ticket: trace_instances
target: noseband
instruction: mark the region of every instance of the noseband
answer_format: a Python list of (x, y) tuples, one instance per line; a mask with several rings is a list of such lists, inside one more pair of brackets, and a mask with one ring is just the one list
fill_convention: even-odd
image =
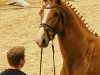
[[(41, 23), (40, 25), (40, 29), (42, 27), (44, 27), (45, 30), (50, 41), (51, 40), (55, 37), (55, 36), (57, 33), (56, 28), (49, 25), (45, 23)], [(59, 14), (57, 23), (56, 24), (57, 26), (58, 24), (61, 19), (61, 21), (64, 26), (64, 20), (63, 16), (64, 18), (62, 10), (64, 8), (60, 5), (54, 5), (56, 6), (48, 7), (44, 7), (44, 9), (50, 9), (58, 7), (61, 8), (60, 14)], [(49, 32), (51, 32), (53, 36), (51, 39)]]

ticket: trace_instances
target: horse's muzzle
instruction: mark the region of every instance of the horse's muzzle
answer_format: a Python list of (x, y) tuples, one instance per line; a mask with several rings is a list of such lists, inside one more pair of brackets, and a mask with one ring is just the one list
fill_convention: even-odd
[(36, 40), (37, 45), (42, 48), (46, 48), (48, 46), (48, 42), (45, 41), (47, 40), (43, 38), (42, 41)]

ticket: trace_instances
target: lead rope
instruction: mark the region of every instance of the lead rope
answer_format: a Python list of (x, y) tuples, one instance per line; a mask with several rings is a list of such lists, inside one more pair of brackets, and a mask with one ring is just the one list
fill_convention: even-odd
[(42, 60), (43, 48), (41, 48), (41, 52), (40, 63), (40, 74), (38, 75), (41, 75), (41, 71), (42, 65)]
[[(54, 75), (56, 75), (55, 70), (55, 64), (54, 53), (55, 53), (54, 48), (53, 39), (52, 41), (52, 45), (53, 57), (53, 63), (54, 71)], [(41, 52), (40, 63), (40, 74), (38, 75), (42, 75), (41, 74), (42, 62), (42, 60), (43, 48), (41, 48)]]
[(54, 44), (52, 39), (52, 45), (53, 57), (53, 63), (54, 71), (54, 75), (56, 75), (55, 68), (55, 60), (54, 57), (55, 59), (54, 55), (55, 51), (54, 50)]

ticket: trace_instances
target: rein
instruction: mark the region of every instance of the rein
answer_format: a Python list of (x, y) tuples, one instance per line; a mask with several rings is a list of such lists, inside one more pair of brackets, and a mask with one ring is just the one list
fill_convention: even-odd
[[(55, 64), (54, 53), (55, 53), (54, 48), (53, 39), (52, 41), (52, 45), (51, 43), (53, 55), (53, 65), (54, 75), (56, 75), (55, 68)], [(40, 63), (40, 74), (38, 75), (41, 75), (42, 65), (42, 58), (43, 52), (43, 48), (41, 48), (41, 52)]]

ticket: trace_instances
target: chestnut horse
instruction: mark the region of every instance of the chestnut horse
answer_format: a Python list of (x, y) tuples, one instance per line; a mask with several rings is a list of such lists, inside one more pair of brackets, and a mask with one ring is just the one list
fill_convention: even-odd
[(37, 35), (36, 43), (37, 43), (39, 47), (43, 47), (44, 48), (48, 46), (50, 40), (54, 40), (53, 39), (56, 34), (58, 35), (58, 39), (61, 52), (63, 59), (63, 64), (60, 75), (100, 75), (100, 37), (96, 34), (98, 33), (93, 34), (88, 28), (84, 22), (84, 21), (81, 20), (81, 18), (71, 6), (69, 6), (69, 3), (67, 4), (60, 0), (43, 0), (45, 3), (42, 9), (40, 10), (41, 22), (39, 31)]

